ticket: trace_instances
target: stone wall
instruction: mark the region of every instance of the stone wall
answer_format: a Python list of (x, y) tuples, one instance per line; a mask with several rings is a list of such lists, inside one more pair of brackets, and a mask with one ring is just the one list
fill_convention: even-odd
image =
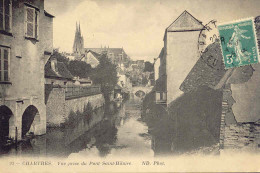
[(88, 106), (87, 105), (89, 102), (94, 110), (95, 109), (103, 106), (105, 102), (102, 94), (99, 94), (95, 95), (84, 97), (79, 98), (75, 99), (66, 100), (65, 103), (65, 117), (66, 119), (72, 110), (72, 112), (76, 112), (78, 111), (82, 113), (84, 110), (84, 106)]
[(224, 135), (225, 133), (224, 144), (224, 149), (237, 149), (256, 150), (260, 147), (260, 122), (256, 122), (254, 123), (243, 123), (233, 124), (225, 126), (225, 130)]
[[(47, 121), (47, 126), (50, 127), (59, 126), (63, 123), (65, 122), (71, 112), (75, 112), (74, 113), (78, 112), (83, 113), (84, 109), (87, 105), (89, 102), (93, 109), (95, 109), (103, 106), (105, 102), (102, 94), (99, 94), (90, 96), (71, 99), (65, 99), (65, 88), (57, 87), (56, 88), (52, 88), (50, 92), (45, 92), (48, 93), (48, 97), (46, 97)], [(49, 89), (46, 86), (45, 90)]]
[[(220, 149), (229, 150), (233, 149), (232, 150), (236, 149), (248, 151), (255, 151), (259, 150), (260, 146), (260, 121), (248, 122), (237, 122), (238, 119), (239, 121), (239, 116), (237, 116), (237, 112), (235, 112), (233, 108), (235, 103), (240, 102), (242, 101), (240, 100), (234, 100), (233, 96), (234, 96), (233, 92), (230, 85), (226, 85), (224, 90), (223, 91), (222, 114), (221, 118), (220, 137)], [(250, 112), (249, 112), (243, 116), (249, 118), (250, 120)], [(246, 107), (243, 109), (247, 109)]]
[(52, 126), (59, 125), (65, 121), (65, 89), (63, 88), (52, 88), (52, 89), (49, 94), (49, 96), (47, 100), (46, 108), (47, 120), (47, 126)]

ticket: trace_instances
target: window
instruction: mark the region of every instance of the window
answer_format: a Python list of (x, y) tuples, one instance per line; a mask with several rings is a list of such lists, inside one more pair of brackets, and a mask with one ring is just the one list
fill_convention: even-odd
[(5, 30), (3, 31), (11, 32), (11, 28), (12, 16), (12, 1), (10, 0), (0, 0), (0, 30)]
[(25, 7), (25, 35), (26, 37), (38, 39), (39, 35), (39, 11), (34, 8), (26, 6)]
[(121, 54), (117, 55), (119, 56), (119, 60), (122, 61), (123, 59), (123, 55)]
[(159, 104), (165, 104), (167, 100), (167, 97), (166, 92), (156, 92), (156, 103)]
[(9, 71), (10, 63), (9, 65), (10, 57), (9, 59), (10, 55), (10, 49), (8, 48), (0, 47), (0, 82), (4, 82), (9, 81)]

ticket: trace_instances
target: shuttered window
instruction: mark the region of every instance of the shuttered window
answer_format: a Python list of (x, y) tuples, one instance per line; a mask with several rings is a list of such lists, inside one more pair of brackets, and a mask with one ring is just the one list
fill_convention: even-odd
[(12, 1), (10, 0), (0, 0), (0, 30), (5, 30), (3, 31), (11, 32), (12, 15)]
[(10, 67), (9, 63), (10, 59), (10, 49), (8, 48), (0, 47), (0, 80), (1, 82), (5, 81), (9, 81), (9, 71)]
[(26, 6), (25, 9), (26, 10), (25, 15), (25, 36), (27, 37), (34, 38), (38, 39), (39, 31), (39, 13), (36, 9), (29, 7)]

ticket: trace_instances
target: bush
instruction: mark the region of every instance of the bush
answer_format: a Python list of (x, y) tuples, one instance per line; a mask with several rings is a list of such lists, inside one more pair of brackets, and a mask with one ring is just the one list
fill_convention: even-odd
[(65, 121), (64, 125), (66, 126), (64, 127), (70, 128), (74, 128), (77, 124), (79, 121), (83, 119), (88, 121), (88, 124), (91, 119), (93, 114), (93, 109), (90, 102), (89, 101), (87, 105), (84, 105), (83, 112), (82, 114), (80, 111), (74, 112), (75, 111), (71, 111), (68, 117)]

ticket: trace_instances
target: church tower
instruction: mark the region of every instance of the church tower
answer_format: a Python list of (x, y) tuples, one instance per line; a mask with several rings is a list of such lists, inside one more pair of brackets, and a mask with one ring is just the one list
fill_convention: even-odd
[(80, 56), (81, 55), (84, 53), (84, 39), (82, 35), (81, 34), (80, 22), (79, 25), (76, 23), (76, 29), (73, 48), (73, 53)]

